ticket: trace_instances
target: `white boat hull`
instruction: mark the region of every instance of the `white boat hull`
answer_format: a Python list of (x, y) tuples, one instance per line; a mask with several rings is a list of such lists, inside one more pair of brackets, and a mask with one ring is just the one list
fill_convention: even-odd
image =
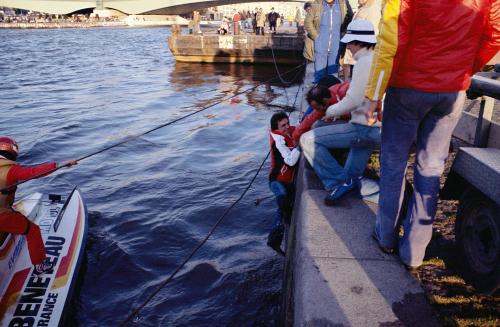
[(75, 284), (78, 271), (83, 256), (87, 230), (87, 211), (79, 191), (75, 188), (65, 203), (58, 201), (49, 201), (48, 196), (36, 193), (16, 203), (15, 209), (23, 213), (40, 226), (48, 258), (57, 264), (52, 270), (39, 277), (32, 275), (33, 268), (28, 254), (25, 236), (10, 234), (0, 247), (0, 289), (2, 297), (0, 301), (0, 326), (58, 326), (64, 315), (65, 308), (70, 299)]

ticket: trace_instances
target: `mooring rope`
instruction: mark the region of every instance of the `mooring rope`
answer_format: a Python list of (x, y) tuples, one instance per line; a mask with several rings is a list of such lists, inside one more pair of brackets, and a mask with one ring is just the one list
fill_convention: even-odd
[[(277, 65), (277, 64), (275, 56), (274, 49), (271, 44), (271, 49), (273, 60), (273, 62), (277, 75), (281, 82), (282, 83), (285, 85), (289, 85), (293, 83), (299, 75), (301, 73), (299, 72), (289, 81), (285, 81), (282, 76)], [(304, 62), (301, 66), (305, 65), (308, 62)], [(284, 74), (286, 74), (285, 72)]]
[[(242, 193), (224, 212), (217, 220), (203, 240), (199, 243), (173, 272), (157, 287), (155, 291), (150, 294), (147, 299), (138, 306), (133, 311), (119, 326), (124, 326), (136, 317), (139, 312), (164, 288), (193, 257), (200, 248), (205, 244), (234, 206), (240, 202), (248, 191), (262, 169), (270, 154), (269, 150), (265, 158), (264, 158), (256, 172)], [(77, 162), (81, 161), (124, 144), (130, 141), (175, 123), (199, 113), (226, 101), (253, 90), (274, 80), (279, 77), (284, 85), (281, 75), (285, 75), (298, 69), (304, 66), (305, 62), (281, 74), (277, 69), (278, 76), (270, 79), (246, 90), (237, 93), (227, 99), (223, 99), (186, 115), (155, 127), (137, 135), (129, 136), (123, 140), (94, 152), (81, 157), (75, 160)], [(4, 192), (30, 180), (50, 174), (64, 167), (70, 166), (69, 162), (68, 162), (49, 171), (26, 180), (21, 181), (1, 189), (0, 192)], [(298, 91), (295, 98), (294, 105), (297, 98)], [(293, 80), (299, 75), (297, 73)]]
[[(155, 297), (158, 292), (166, 286), (176, 275), (192, 258), (196, 253), (208, 240), (222, 222), (223, 220), (236, 204), (240, 202), (248, 191), (262, 169), (270, 154), (270, 151), (268, 151), (266, 157), (264, 158), (256, 172), (242, 193), (224, 212), (221, 216), (212, 227), (209, 232), (206, 236), (191, 252), (184, 260), (174, 271), (169, 277), (165, 279), (149, 297), (140, 305), (119, 325), (120, 327), (124, 326), (136, 317), (139, 312)], [(254, 204), (257, 206), (263, 200), (273, 197), (275, 195), (271, 195), (264, 198), (255, 200)], [(290, 118), (291, 113), (287, 114)]]
[[(160, 129), (180, 121), (204, 111), (221, 103), (256, 89), (262, 85), (269, 83), (279, 77), (274, 77), (245, 90), (237, 93), (227, 98), (225, 98), (207, 106), (178, 118), (171, 120), (139, 134), (126, 137), (121, 141), (89, 154), (83, 156), (75, 160), (77, 162), (84, 160), (119, 146)], [(66, 163), (46, 172), (37, 175), (25, 180), (23, 180), (0, 189), (0, 193), (4, 193), (19, 185), (40, 177), (48, 175), (62, 168), (71, 166), (67, 161)], [(283, 73), (284, 76), (304, 66), (306, 64), (301, 64)]]
[(244, 196), (248, 191), (257, 177), (259, 173), (262, 169), (270, 154), (269, 150), (266, 156), (261, 163), (259, 167), (247, 186), (238, 198), (226, 209), (222, 215), (216, 222), (202, 241), (197, 245), (177, 268), (158, 286), (156, 290), (123, 321), (119, 326), (124, 326), (137, 316), (137, 315), (158, 293), (162, 289), (163, 289), (190, 260), (196, 253), (208, 240), (222, 222), (223, 220), (236, 204), (243, 199)]

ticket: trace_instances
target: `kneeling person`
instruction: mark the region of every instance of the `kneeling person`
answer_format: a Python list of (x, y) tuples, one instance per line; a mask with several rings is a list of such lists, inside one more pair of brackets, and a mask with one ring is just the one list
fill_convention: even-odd
[[(58, 165), (54, 162), (33, 166), (21, 166), (16, 163), (18, 152), (18, 145), (14, 140), (8, 137), (0, 137), (0, 188), (2, 191), (0, 194), (0, 232), (5, 232), (20, 235), (25, 235), (31, 261), (34, 266), (33, 274), (39, 275), (52, 269), (54, 264), (47, 260), (45, 249), (39, 226), (31, 221), (26, 217), (12, 208), (14, 202), (16, 189), (14, 185), (20, 181), (36, 178), (48, 175), (56, 169)], [(70, 166), (77, 163), (74, 159), (59, 166)]]

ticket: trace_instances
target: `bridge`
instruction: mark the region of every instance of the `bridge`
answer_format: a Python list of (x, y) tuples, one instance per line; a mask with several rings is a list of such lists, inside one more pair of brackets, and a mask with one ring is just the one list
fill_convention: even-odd
[[(256, 2), (245, 0), (217, 0), (213, 1), (207, 0), (143, 0), (0, 0), (0, 7), (8, 7), (40, 12), (51, 14), (68, 14), (85, 9), (95, 9), (99, 10), (106, 9), (112, 9), (117, 10), (126, 14), (143, 14), (166, 15), (174, 15), (188, 13), (193, 11), (211, 7), (234, 4)], [(306, 0), (285, 1), (273, 0), (265, 0), (265, 2), (303, 2)]]

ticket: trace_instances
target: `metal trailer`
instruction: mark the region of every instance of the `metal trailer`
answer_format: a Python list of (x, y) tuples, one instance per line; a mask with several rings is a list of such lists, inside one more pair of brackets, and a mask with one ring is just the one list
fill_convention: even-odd
[(500, 100), (500, 65), (497, 64), (493, 72), (484, 72), (476, 74), (472, 79), (471, 86), (467, 93), (469, 98), (474, 99), (482, 96), (478, 118), (466, 112), (455, 130), (454, 135), (463, 140), (469, 141), (473, 146), (459, 148), (444, 187), (441, 192), (441, 199), (455, 199), (459, 201), (455, 226), (455, 233), (457, 245), (463, 259), (464, 277), (469, 282), (481, 293), (493, 293), (500, 288), (500, 124), (496, 123), (491, 120), (496, 99)]

